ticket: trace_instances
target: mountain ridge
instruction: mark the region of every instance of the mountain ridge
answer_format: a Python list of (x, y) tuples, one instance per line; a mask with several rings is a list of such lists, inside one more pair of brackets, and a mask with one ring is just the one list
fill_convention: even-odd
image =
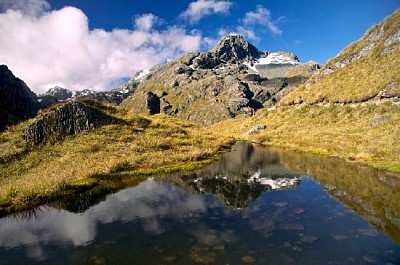
[(271, 106), (275, 104), (296, 85), (305, 81), (314, 70), (310, 65), (297, 63), (287, 65), (286, 61), (293, 62), (298, 59), (296, 55), (290, 53), (280, 54), (281, 58), (288, 57), (284, 64), (286, 68), (304, 67), (303, 71), (298, 71), (299, 75), (267, 78), (255, 68), (251, 70), (252, 66), (264, 58), (268, 58), (269, 53), (260, 51), (240, 35), (231, 33), (222, 37), (209, 52), (200, 52), (188, 53), (164, 65), (158, 66), (150, 70), (147, 76), (143, 78), (134, 94), (125, 100), (121, 105), (137, 112), (158, 113), (163, 113), (176, 116), (195, 121), (201, 124), (209, 125), (227, 118), (252, 116), (259, 109)]

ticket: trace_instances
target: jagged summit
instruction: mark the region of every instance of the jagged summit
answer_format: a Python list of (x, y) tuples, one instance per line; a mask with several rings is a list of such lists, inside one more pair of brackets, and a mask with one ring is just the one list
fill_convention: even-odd
[(246, 60), (254, 60), (260, 58), (264, 53), (259, 51), (257, 48), (247, 41), (246, 41), (242, 35), (234, 33), (230, 33), (223, 36), (211, 50), (210, 52), (214, 54), (218, 58), (226, 62), (234, 62)]

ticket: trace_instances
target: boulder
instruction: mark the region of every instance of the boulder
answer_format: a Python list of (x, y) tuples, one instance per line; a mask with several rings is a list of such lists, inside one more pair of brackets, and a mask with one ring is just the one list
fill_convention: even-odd
[(25, 132), (24, 138), (28, 146), (33, 146), (42, 145), (48, 143), (54, 143), (64, 139), (67, 135), (71, 135), (79, 133), (83, 131), (93, 129), (97, 124), (97, 120), (95, 117), (95, 112), (92, 108), (81, 102), (74, 101), (70, 101), (41, 115), (34, 120), (32, 124), (29, 125)]

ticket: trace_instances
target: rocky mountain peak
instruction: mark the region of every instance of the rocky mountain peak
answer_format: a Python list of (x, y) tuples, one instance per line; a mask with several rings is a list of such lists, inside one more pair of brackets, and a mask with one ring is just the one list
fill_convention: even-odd
[(231, 63), (234, 62), (246, 60), (254, 60), (259, 58), (263, 54), (257, 48), (250, 43), (246, 41), (242, 35), (234, 33), (229, 33), (222, 37), (212, 49), (210, 52), (214, 54), (215, 56), (223, 61)]

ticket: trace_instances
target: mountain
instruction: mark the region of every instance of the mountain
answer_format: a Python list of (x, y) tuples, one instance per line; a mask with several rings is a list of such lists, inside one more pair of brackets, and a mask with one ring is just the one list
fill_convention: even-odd
[(51, 88), (43, 94), (38, 96), (38, 99), (40, 103), (40, 107), (43, 109), (47, 108), (56, 103), (76, 98), (87, 98), (101, 101), (110, 103), (115, 105), (119, 105), (122, 101), (132, 94), (136, 88), (139, 81), (134, 79), (134, 78), (127, 83), (115, 89), (107, 91), (94, 91), (89, 89), (85, 89), (80, 91), (72, 91), (58, 86)]
[(310, 79), (307, 85), (298, 88), (280, 103), (286, 105), (304, 103), (312, 104), (321, 103), (359, 103), (367, 101), (375, 101), (384, 100), (399, 101), (400, 91), (400, 8), (390, 16), (377, 25), (368, 30), (362, 38), (348, 46), (335, 57), (330, 60), (319, 72)]
[[(296, 55), (288, 53), (274, 53), (262, 52), (238, 34), (231, 33), (223, 36), (209, 52), (196, 52), (186, 54), (179, 58), (164, 65), (158, 66), (152, 69), (144, 76), (135, 93), (124, 101), (122, 105), (137, 112), (146, 112), (150, 114), (164, 113), (195, 121), (202, 124), (212, 124), (227, 118), (252, 116), (258, 109), (274, 105), (295, 86), (304, 82), (317, 67), (306, 64), (301, 64), (298, 60)], [(292, 75), (285, 72), (292, 70)]]
[(4, 130), (6, 126), (15, 124), (23, 120), (33, 117), (37, 113), (38, 107), (38, 102), (36, 96), (23, 81), (13, 75), (6, 65), (0, 65), (0, 131)]

